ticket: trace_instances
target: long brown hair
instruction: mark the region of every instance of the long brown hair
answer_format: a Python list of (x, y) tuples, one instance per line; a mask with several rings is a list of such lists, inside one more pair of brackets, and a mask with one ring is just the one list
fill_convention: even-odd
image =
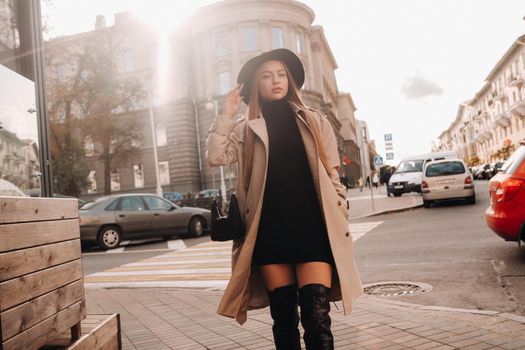
[[(245, 132), (245, 139), (243, 159), (243, 181), (245, 190), (248, 190), (251, 177), (255, 136), (254, 132), (246, 125)], [(259, 67), (255, 72), (251, 82), (251, 86), (249, 102), (247, 113), (247, 120), (249, 121), (257, 118), (262, 113), (261, 108), (262, 102), (259, 95), (257, 78)], [(307, 108), (302, 99), (300, 91), (291, 74), (288, 68), (284, 62), (279, 61), (283, 66), (287, 76), (288, 82), (288, 91), (285, 98), (290, 102), (292, 102), (302, 109)], [(317, 129), (314, 133), (314, 137), (318, 140)]]

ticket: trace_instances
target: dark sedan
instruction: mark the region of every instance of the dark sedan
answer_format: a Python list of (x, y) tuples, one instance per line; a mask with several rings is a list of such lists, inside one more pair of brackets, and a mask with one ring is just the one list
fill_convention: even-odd
[(81, 240), (85, 246), (95, 242), (105, 249), (117, 248), (123, 239), (147, 238), (152, 237), (162, 237), (167, 239), (174, 235), (189, 235), (193, 237), (200, 237), (210, 226), (210, 211), (205, 209), (188, 207), (180, 207), (161, 197), (151, 194), (125, 194), (102, 197), (93, 202), (85, 204), (80, 210), (80, 226)]

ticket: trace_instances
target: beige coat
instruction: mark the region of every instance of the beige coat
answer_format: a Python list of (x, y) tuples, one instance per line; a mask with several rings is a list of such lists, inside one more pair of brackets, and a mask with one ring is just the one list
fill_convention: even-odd
[[(247, 311), (265, 307), (269, 304), (266, 287), (259, 269), (252, 264), (252, 255), (256, 239), (261, 212), (268, 164), (268, 136), (265, 121), (261, 116), (249, 121), (245, 118), (237, 121), (218, 115), (209, 131), (207, 142), (207, 160), (212, 167), (238, 162), (238, 178), (237, 195), (241, 212), (245, 219), (247, 231), (244, 241), (234, 241), (232, 251), (232, 275), (218, 308), (217, 312), (222, 315), (234, 318), (242, 325), (247, 319)], [(363, 290), (359, 274), (354, 261), (352, 237), (349, 232), (348, 221), (348, 212), (345, 187), (340, 183), (338, 171), (340, 162), (335, 135), (331, 124), (323, 114), (312, 109), (302, 109), (291, 103), (305, 148), (308, 160), (325, 220), (336, 269), (333, 274), (330, 301), (342, 300), (345, 315), (351, 313), (352, 301), (361, 295)], [(252, 172), (249, 190), (245, 192), (243, 184), (243, 152), (245, 127), (249, 127), (256, 135), (255, 139)], [(325, 167), (319, 156), (317, 147), (311, 127), (317, 127), (326, 155), (327, 161)]]

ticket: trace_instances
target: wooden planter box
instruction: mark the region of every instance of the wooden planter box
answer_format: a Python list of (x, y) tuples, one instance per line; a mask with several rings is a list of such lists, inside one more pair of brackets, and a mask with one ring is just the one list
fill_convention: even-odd
[(0, 350), (22, 349), (26, 350), (37, 349), (50, 342), (62, 333), (70, 331), (72, 342), (78, 339), (82, 336), (80, 323), (86, 316), (85, 297), (81, 256), (78, 211), (78, 201), (74, 199), (61, 199), (6, 197), (0, 197)]

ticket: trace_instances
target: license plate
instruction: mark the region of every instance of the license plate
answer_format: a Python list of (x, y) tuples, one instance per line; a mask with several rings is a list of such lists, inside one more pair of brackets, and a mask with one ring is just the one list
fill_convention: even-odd
[(402, 185), (398, 185), (394, 186), (394, 189), (403, 189), (404, 186)]
[(449, 179), (445, 180), (442, 180), (438, 181), (438, 184), (450, 184), (455, 182), (455, 180), (453, 179)]

